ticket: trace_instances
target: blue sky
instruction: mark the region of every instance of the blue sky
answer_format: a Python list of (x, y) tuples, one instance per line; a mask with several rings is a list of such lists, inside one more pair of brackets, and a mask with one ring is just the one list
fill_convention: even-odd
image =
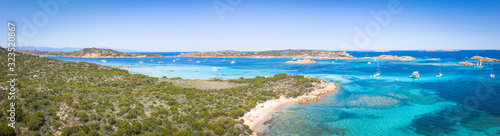
[[(250, 51), (284, 49), (362, 50), (405, 50), (428, 49), (500, 49), (500, 1), (496, 0), (489, 1), (455, 0), (295, 0), (209, 0), (180, 0), (160, 1), (144, 0), (140, 1), (126, 0), (61, 0), (61, 4), (54, 0), (25, 1), (14, 0), (0, 0), (0, 21), (6, 24), (10, 20), (17, 23), (19, 46), (74, 47), (101, 47), (150, 51), (200, 51), (231, 50)], [(49, 15), (39, 3), (56, 3), (59, 10)], [(385, 26), (371, 13), (389, 13), (390, 21), (384, 16), (378, 17), (385, 21)], [(221, 14), (217, 12), (214, 2), (224, 9), (231, 9)], [(398, 13), (391, 13), (389, 5), (397, 5)], [(2, 27), (3, 36), (6, 37), (7, 27)], [(0, 38), (0, 43), (7, 43), (7, 38)], [(35, 28), (37, 32), (29, 31), (28, 26)], [(55, 8), (51, 5), (50, 10)], [(229, 3), (235, 1), (240, 3)]]

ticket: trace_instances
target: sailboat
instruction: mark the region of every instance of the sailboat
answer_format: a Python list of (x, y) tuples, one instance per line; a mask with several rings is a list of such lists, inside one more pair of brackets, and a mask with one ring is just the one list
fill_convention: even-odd
[(483, 68), (484, 66), (482, 64), (482, 58), (477, 64), (477, 66), (475, 67), (479, 68)]
[(375, 74), (372, 76), (376, 77), (380, 75), (381, 74), (380, 71), (380, 67), (378, 61), (377, 62), (377, 73), (373, 73)]
[(491, 70), (490, 78), (491, 76), (491, 78), (495, 78), (495, 74), (493, 74), (493, 64), (490, 65), (492, 65)]
[(224, 57), (222, 61), (223, 62), (227, 61), (225, 59), (225, 54)]
[[(441, 73), (442, 69), (441, 65), (440, 66), (440, 72), (435, 76), (437, 77), (441, 77), (442, 75), (442, 71)], [(441, 60), (440, 59), (440, 64), (441, 64)]]

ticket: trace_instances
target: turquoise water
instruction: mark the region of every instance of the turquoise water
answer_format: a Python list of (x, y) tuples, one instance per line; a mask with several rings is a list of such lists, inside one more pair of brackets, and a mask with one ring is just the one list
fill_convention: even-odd
[[(500, 59), (500, 51), (489, 50), (487, 51), (431, 52), (407, 51), (394, 51), (381, 53), (373, 52), (347, 52), (356, 57), (375, 56), (384, 54), (402, 56), (406, 55), (420, 58), (414, 61), (378, 60), (382, 74), (378, 77), (371, 77), (377, 70), (377, 61), (365, 59), (345, 60), (315, 60), (317, 64), (305, 65), (289, 64), (283, 63), (293, 58), (272, 58), (264, 59), (242, 58), (180, 58), (174, 57), (179, 52), (165, 53), (160, 53), (166, 56), (162, 58), (127, 58), (105, 59), (107, 63), (100, 62), (103, 59), (88, 59), (65, 57), (49, 57), (62, 60), (90, 62), (109, 66), (116, 65), (133, 65), (129, 72), (158, 77), (164, 76), (171, 77), (180, 77), (190, 79), (197, 79), (216, 78), (227, 79), (243, 77), (248, 78), (259, 76), (271, 76), (278, 73), (301, 74), (343, 84), (337, 92), (324, 96), (322, 100), (306, 105), (293, 104), (285, 108), (283, 112), (274, 114), (274, 118), (267, 124), (262, 133), (272, 135), (434, 135), (499, 135), (500, 123), (500, 80), (488, 78), (493, 65), (493, 73), (500, 75), (500, 63), (484, 62), (485, 67), (480, 69), (473, 66), (461, 66), (457, 63), (475, 55)], [(419, 71), (421, 78), (413, 79), (408, 77), (414, 71)], [(424, 60), (428, 58), (440, 58), (443, 65), (438, 65), (439, 61)], [(441, 66), (443, 77), (435, 78)], [(216, 66), (221, 70), (211, 70)], [(149, 66), (149, 68), (142, 68), (138, 66)], [(468, 61), (476, 63), (473, 59)], [(174, 59), (180, 59), (173, 63)], [(236, 64), (230, 64), (234, 60)], [(345, 79), (342, 75), (348, 75)]]

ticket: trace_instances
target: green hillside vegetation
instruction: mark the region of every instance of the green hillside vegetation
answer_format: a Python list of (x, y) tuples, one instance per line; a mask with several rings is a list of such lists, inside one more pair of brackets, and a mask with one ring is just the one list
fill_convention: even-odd
[[(312, 82), (319, 82), (319, 79), (307, 78), (297, 75), (279, 74), (269, 78), (259, 77), (248, 79), (243, 78), (224, 81), (213, 80), (208, 83), (227, 84), (228, 87), (220, 88), (216, 90), (212, 88), (188, 88), (179, 86), (180, 82), (185, 79), (175, 79), (181, 81), (159, 80), (159, 78), (136, 74), (130, 74), (125, 70), (84, 62), (69, 62), (18, 53), (16, 57), (18, 78), (16, 87), (21, 89), (17, 92), (16, 116), (17, 120), (16, 129), (12, 130), (4, 124), (8, 122), (6, 110), (9, 106), (10, 101), (6, 99), (8, 90), (6, 82), (10, 77), (4, 76), (8, 72), (4, 70), (0, 70), (0, 86), (1, 90), (0, 99), (1, 108), (0, 117), (0, 135), (7, 135), (14, 131), (19, 135), (52, 135), (73, 136), (88, 135), (92, 136), (103, 135), (112, 135), (116, 136), (129, 135), (146, 135), (150, 136), (165, 135), (187, 136), (192, 135), (248, 135), (252, 133), (248, 126), (242, 124), (242, 120), (236, 120), (259, 102), (261, 102), (278, 97), (282, 95), (292, 97), (312, 91)], [(7, 69), (7, 50), (0, 47), (0, 69)]]

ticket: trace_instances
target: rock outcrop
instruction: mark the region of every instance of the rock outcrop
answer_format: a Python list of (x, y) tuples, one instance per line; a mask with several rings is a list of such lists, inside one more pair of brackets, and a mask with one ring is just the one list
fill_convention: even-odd
[(114, 65), (111, 67), (122, 68), (130, 68), (133, 66), (129, 65), (128, 66), (126, 65)]
[(301, 59), (303, 60), (298, 59), (297, 61), (288, 61), (284, 63), (295, 64), (312, 64), (317, 63), (313, 60), (307, 59)]
[(417, 59), (410, 56), (402, 56), (400, 57), (396, 55), (392, 56), (394, 55), (381, 55), (377, 57), (365, 57), (365, 59), (379, 59), (394, 60), (407, 61), (411, 61)]
[(478, 56), (474, 56), (474, 57), (469, 58), (473, 60), (478, 60), (486, 62), (500, 62), (500, 60), (492, 58)]
[(337, 91), (338, 87), (340, 84), (323, 81), (324, 82), (316, 83), (313, 85), (318, 87), (320, 88), (315, 88), (315, 90), (305, 95), (297, 97), (299, 104), (308, 104), (309, 101), (318, 102), (316, 101), (321, 100), (321, 96)]
[(467, 66), (473, 66), (476, 65), (470, 62), (460, 62), (457, 64)]

